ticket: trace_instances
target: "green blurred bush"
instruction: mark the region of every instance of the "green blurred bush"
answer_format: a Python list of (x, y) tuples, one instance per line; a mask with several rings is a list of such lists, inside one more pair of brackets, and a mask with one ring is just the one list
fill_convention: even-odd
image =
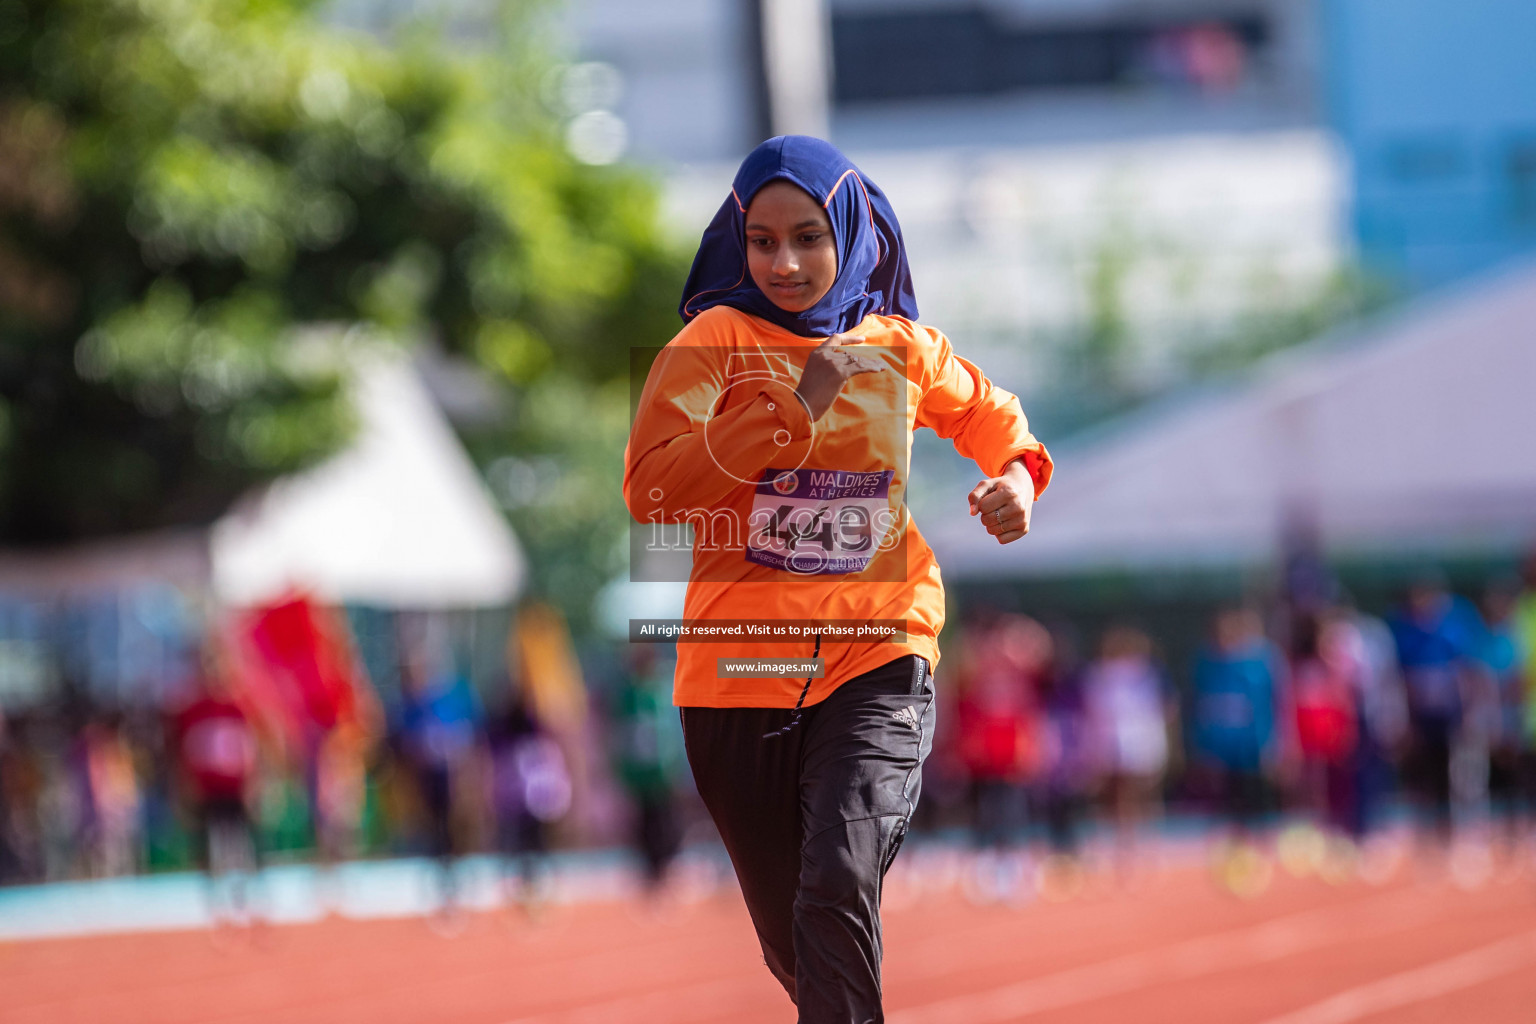
[[(474, 361), (525, 405), (580, 420), (580, 395), (611, 393), (622, 438), (622, 384), (631, 345), (660, 345), (672, 334), (683, 265), (656, 232), (656, 189), (633, 169), (580, 165), (561, 145), (559, 115), (540, 99), (555, 62), (540, 50), (537, 5), (505, 3), (472, 46), (424, 29), (383, 38), (326, 24), (304, 0), (0, 0), (0, 544), (54, 543), (119, 532), (212, 520), (250, 484), (310, 465), (343, 444), (352, 423), (342, 379), (346, 348), (430, 339)], [(567, 436), (556, 426), (516, 415), (470, 439), (482, 461), (522, 445), (559, 452)]]

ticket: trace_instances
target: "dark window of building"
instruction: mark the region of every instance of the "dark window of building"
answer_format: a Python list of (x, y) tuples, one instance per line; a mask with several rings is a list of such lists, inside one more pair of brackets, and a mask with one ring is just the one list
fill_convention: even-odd
[(1260, 15), (1215, 17), (1208, 19), (1060, 27), (1021, 26), (1000, 23), (985, 8), (935, 11), (857, 11), (833, 12), (834, 101), (851, 103), (947, 96), (975, 96), (1048, 89), (1134, 87), (1222, 91), (1249, 79), (1271, 36), (1268, 22)]
[(1536, 134), (1510, 142), (1506, 150), (1504, 171), (1509, 195), (1512, 216), (1519, 224), (1536, 227)]
[(1404, 184), (1426, 184), (1439, 182), (1462, 175), (1469, 169), (1465, 147), (1457, 139), (1443, 136), (1401, 140), (1388, 144), (1384, 152), (1384, 168), (1391, 177)]

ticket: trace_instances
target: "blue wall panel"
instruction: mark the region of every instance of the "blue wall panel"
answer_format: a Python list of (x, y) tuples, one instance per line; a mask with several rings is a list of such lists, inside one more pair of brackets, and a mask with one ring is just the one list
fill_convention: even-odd
[(1363, 258), (1376, 269), (1401, 277), (1409, 286), (1434, 286), (1536, 248), (1536, 0), (1323, 0), (1330, 118), (1353, 160), (1354, 223)]

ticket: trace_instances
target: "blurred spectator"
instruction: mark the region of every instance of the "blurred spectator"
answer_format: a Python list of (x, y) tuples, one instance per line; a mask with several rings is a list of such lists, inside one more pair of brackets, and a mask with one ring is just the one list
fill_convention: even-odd
[(1359, 698), (1362, 687), (1357, 680), (1363, 668), (1350, 648), (1343, 626), (1332, 613), (1303, 613), (1293, 621), (1290, 683), (1303, 800), (1319, 826), (1339, 837), (1355, 833), (1359, 742)]
[(1050, 634), (1036, 621), (1015, 614), (975, 628), (968, 646), (961, 693), (956, 710), (959, 754), (972, 782), (975, 801), (973, 835), (982, 854), (977, 863), (977, 894), (986, 900), (1012, 894), (1023, 881), (1024, 862), (1012, 853), (1024, 825), (1026, 786), (1038, 780), (1045, 765), (1045, 722), (1040, 689), (1053, 655)]
[(1097, 783), (1114, 821), (1117, 865), (1124, 875), (1134, 864), (1139, 829), (1154, 808), (1168, 759), (1168, 725), (1172, 707), (1164, 678), (1152, 662), (1152, 642), (1144, 632), (1128, 626), (1114, 626), (1104, 632), (1098, 658), (1087, 667), (1082, 684), (1086, 748)]
[(233, 918), (249, 917), (252, 911), (250, 887), (253, 875), (259, 868), (259, 851), (250, 813), (257, 778), (258, 739), (249, 717), (230, 691), (228, 680), (212, 646), (205, 647), (197, 691), (175, 714), (171, 724), (172, 747), (176, 755), (183, 795), (193, 808), (202, 865), (209, 875), (210, 908), (216, 923), (224, 917), (219, 883), (228, 882), (229, 909)]
[(13, 837), (11, 788), (9, 782), (12, 743), (8, 721), (3, 708), (0, 708), (0, 884), (4, 884), (18, 875), (18, 858), (15, 851), (15, 841)]
[(669, 866), (680, 848), (681, 832), (677, 807), (677, 788), (684, 762), (683, 738), (676, 711), (671, 703), (672, 681), (670, 669), (656, 657), (654, 644), (631, 644), (629, 665), (616, 701), (614, 750), (617, 772), (635, 807), (634, 842), (644, 858), (646, 887), (653, 894), (663, 886)]
[(549, 848), (548, 827), (566, 815), (572, 802), (572, 783), (559, 742), (538, 722), (523, 691), (517, 691), (490, 729), (493, 800), (499, 849), (506, 861), (508, 882), (517, 881), (516, 890), (510, 894), (526, 913), (535, 913), (547, 897), (546, 856)]
[[(1523, 709), (1519, 765), (1519, 776), (1529, 816), (1528, 827), (1536, 824), (1536, 549), (1526, 559), (1522, 571), (1522, 589), (1516, 600), (1510, 618), (1519, 666), (1520, 692)], [(1536, 845), (1536, 831), (1528, 835), (1528, 841)]]
[(1066, 898), (1076, 893), (1083, 875), (1079, 863), (1081, 819), (1087, 803), (1090, 774), (1081, 688), (1077, 674), (1057, 667), (1040, 674), (1039, 683), (1043, 714), (1042, 765), (1035, 793), (1045, 821), (1050, 854), (1043, 866), (1039, 881), (1041, 891), (1049, 897)]
[(1528, 748), (1526, 720), (1524, 667), (1516, 611), (1519, 594), (1518, 586), (1512, 583), (1498, 582), (1486, 588), (1483, 599), (1484, 631), (1475, 650), (1486, 699), (1487, 713), (1481, 725), (1489, 740), (1490, 794), (1506, 806), (1512, 831), (1518, 830), (1530, 813), (1523, 775)]
[(89, 705), (77, 680), (66, 675), (60, 699), (38, 718), (38, 751), (42, 785), (39, 794), (38, 816), (42, 846), (43, 878), (50, 881), (83, 876), (89, 872), (91, 833), (88, 782), (80, 739), (81, 731), (89, 716)]
[(445, 919), (456, 912), (454, 861), (459, 851), (455, 829), (455, 792), (459, 780), (472, 764), (479, 738), (480, 707), (466, 680), (450, 669), (434, 669), (430, 664), (425, 643), (407, 650), (402, 668), (403, 691), (393, 730), (396, 750), (410, 779), (414, 782), (426, 823), (427, 854), (438, 863), (439, 907)]
[(367, 795), (367, 769), (369, 740), (362, 727), (355, 722), (342, 722), (322, 736), (315, 754), (313, 796), (316, 848), (322, 862), (329, 864), (356, 856), (361, 851), (363, 818)]
[(1221, 611), (1215, 619), (1213, 643), (1198, 657), (1194, 679), (1192, 730), (1196, 754), (1215, 779), (1221, 807), (1230, 831), (1226, 857), (1219, 867), (1224, 881), (1238, 891), (1250, 891), (1263, 885), (1268, 869), (1253, 845), (1269, 791), (1267, 772), (1273, 771), (1281, 758), (1281, 742), (1283, 666), (1277, 651), (1264, 636), (1258, 614), (1246, 607)]
[(1408, 723), (1406, 700), (1392, 632), (1384, 620), (1355, 611), (1341, 610), (1330, 633), (1330, 646), (1338, 651), (1337, 657), (1354, 661), (1359, 666), (1356, 682), (1360, 689), (1358, 731), (1356, 748), (1355, 815), (1350, 829), (1358, 841), (1367, 838), (1378, 821), (1380, 806), (1393, 788), (1393, 763), (1407, 743)]
[(139, 859), (141, 800), (133, 753), (122, 729), (121, 716), (104, 713), (93, 718), (82, 730), (79, 743), (84, 769), (89, 808), (91, 873), (100, 876), (112, 876), (130, 873), (137, 869)]
[(38, 879), (43, 870), (40, 828), (38, 812), (43, 781), (41, 767), (25, 720), (16, 715), (9, 718), (0, 717), (0, 883)]
[(1452, 834), (1452, 756), (1461, 733), (1468, 697), (1468, 669), (1480, 632), (1475, 613), (1452, 596), (1439, 576), (1425, 575), (1410, 586), (1404, 606), (1389, 620), (1403, 673), (1412, 742), (1405, 774), (1436, 836), (1448, 842)]

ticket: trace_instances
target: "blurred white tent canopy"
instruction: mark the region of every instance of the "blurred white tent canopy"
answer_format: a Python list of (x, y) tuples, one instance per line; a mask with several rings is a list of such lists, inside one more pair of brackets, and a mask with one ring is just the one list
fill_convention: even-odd
[(1349, 339), (1327, 339), (1265, 361), (1246, 387), (1133, 417), (1079, 447), (1062, 447), (1056, 479), (1037, 507), (1031, 537), (1002, 550), (972, 519), (937, 522), (926, 532), (947, 574), (974, 576), (1062, 575), (1085, 571), (1260, 564), (1277, 558), (1285, 529), (1304, 522), (1330, 554), (1377, 557), (1513, 551), (1536, 540), (1536, 264), (1526, 263), (1485, 281), (1415, 304)]
[(234, 605), (260, 604), (299, 588), (325, 601), (414, 608), (493, 606), (510, 602), (520, 589), (526, 566), (518, 544), (455, 435), (404, 356), (371, 358), (357, 367), (352, 385), (360, 429), (349, 448), (312, 470), (282, 479), (248, 497), (213, 527), (210, 541), (213, 591), (222, 602)]

